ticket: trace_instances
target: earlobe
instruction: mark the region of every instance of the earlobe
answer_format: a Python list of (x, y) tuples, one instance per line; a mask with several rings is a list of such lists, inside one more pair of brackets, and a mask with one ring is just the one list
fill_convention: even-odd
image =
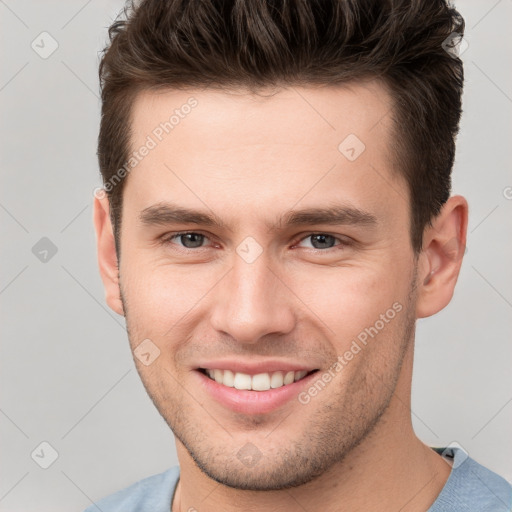
[(468, 213), (468, 205), (466, 199), (461, 196), (452, 196), (444, 205), (440, 213), (434, 220), (431, 227), (426, 228), (423, 239), (424, 247), (419, 258), (418, 273), (418, 297), (416, 307), (417, 318), (422, 318), (430, 316), (438, 312), (448, 305), (452, 297), (462, 263), (465, 250)]
[(97, 241), (97, 253), (100, 275), (104, 286), (106, 302), (111, 309), (120, 315), (124, 316), (123, 306), (120, 295), (118, 262), (116, 253), (115, 242), (112, 225), (110, 217), (110, 210), (108, 197), (106, 196), (101, 198), (95, 197), (93, 208), (93, 218)]

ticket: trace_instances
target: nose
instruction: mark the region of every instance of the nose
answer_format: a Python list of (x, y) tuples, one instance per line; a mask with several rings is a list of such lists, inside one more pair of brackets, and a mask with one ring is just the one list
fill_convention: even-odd
[(212, 327), (218, 331), (231, 337), (239, 343), (248, 344), (255, 344), (263, 337), (270, 334), (286, 334), (292, 331), (295, 323), (294, 306), (297, 307), (296, 300), (291, 290), (286, 285), (286, 281), (277, 271), (272, 268), (272, 262), (263, 254), (250, 264), (236, 254), (234, 256), (232, 269), (215, 289), (213, 312), (211, 316)]

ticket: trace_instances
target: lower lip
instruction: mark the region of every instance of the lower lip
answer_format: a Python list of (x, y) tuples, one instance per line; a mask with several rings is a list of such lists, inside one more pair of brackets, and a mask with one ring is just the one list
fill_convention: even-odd
[(208, 394), (224, 406), (236, 412), (247, 414), (259, 414), (268, 413), (278, 408), (293, 399), (295, 399), (303, 388), (308, 386), (311, 381), (315, 376), (317, 372), (313, 372), (300, 380), (278, 388), (272, 388), (266, 391), (240, 390), (222, 385), (207, 376), (197, 369), (194, 373), (198, 375), (201, 384)]

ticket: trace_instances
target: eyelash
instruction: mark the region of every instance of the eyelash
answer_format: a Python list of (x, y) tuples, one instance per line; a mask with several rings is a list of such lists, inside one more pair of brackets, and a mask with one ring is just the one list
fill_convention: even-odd
[[(324, 253), (328, 253), (334, 250), (338, 250), (343, 247), (348, 247), (352, 245), (351, 241), (337, 237), (328, 233), (320, 232), (313, 232), (295, 240), (292, 245), (295, 245), (300, 242), (315, 235), (323, 235), (332, 236), (335, 240), (340, 242), (339, 244), (329, 248), (323, 249), (310, 248), (312, 250)], [(206, 239), (210, 239), (207, 235), (198, 231), (182, 231), (169, 234), (165, 236), (160, 240), (163, 245), (171, 245), (173, 240), (181, 236), (181, 235), (192, 234), (203, 235)], [(193, 251), (199, 251), (207, 247), (187, 248), (179, 245), (177, 250), (186, 252)]]

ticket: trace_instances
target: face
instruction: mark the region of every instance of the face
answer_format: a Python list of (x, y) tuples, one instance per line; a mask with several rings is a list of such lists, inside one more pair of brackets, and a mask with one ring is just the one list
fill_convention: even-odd
[[(376, 429), (391, 400), (402, 369), (404, 355), (413, 338), (415, 318), (415, 263), (409, 237), (409, 204), (406, 184), (393, 168), (388, 148), (391, 144), (390, 98), (381, 84), (369, 82), (348, 87), (284, 89), (264, 97), (242, 93), (200, 90), (141, 93), (134, 103), (132, 148), (141, 157), (128, 175), (123, 197), (119, 276), (123, 308), (140, 377), (155, 406), (201, 470), (215, 480), (231, 487), (259, 490), (279, 489), (308, 482), (340, 461)], [(165, 124), (173, 113), (172, 128)]]

